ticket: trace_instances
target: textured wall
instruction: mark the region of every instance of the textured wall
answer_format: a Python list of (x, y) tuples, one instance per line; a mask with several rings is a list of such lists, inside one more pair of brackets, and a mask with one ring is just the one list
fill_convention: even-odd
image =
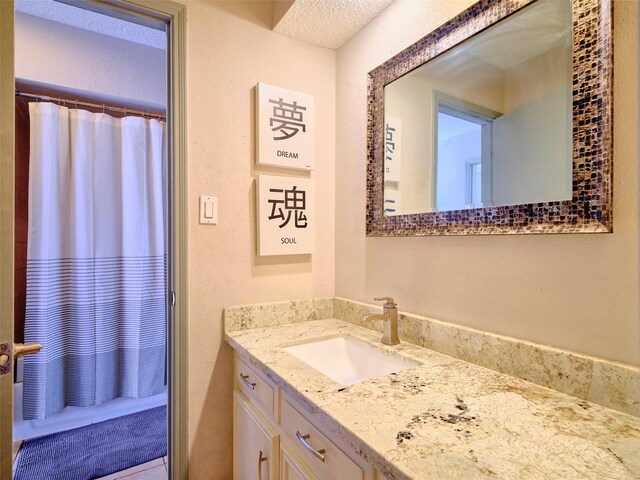
[[(231, 479), (232, 441), (232, 355), (229, 347), (223, 343), (222, 307), (237, 304), (333, 295), (334, 291), (335, 52), (296, 41), (270, 31), (272, 2), (217, 2), (187, 1), (187, 83), (189, 214), (189, 344), (190, 479)], [(253, 177), (260, 172), (278, 174), (280, 170), (254, 167), (254, 87), (259, 81), (312, 94), (316, 104), (316, 168), (310, 176), (316, 180), (317, 228), (316, 253), (311, 256), (256, 257)], [(198, 197), (202, 193), (219, 197), (219, 225), (198, 225)]]
[(133, 101), (138, 104), (164, 106), (166, 96), (166, 51), (138, 44), (17, 12), (15, 18), (15, 78), (45, 83), (71, 89), (91, 92), (107, 100), (119, 98)]
[(638, 14), (636, 1), (616, 1), (615, 30), (615, 61), (614, 234), (574, 235), (396, 238), (365, 238), (366, 110), (367, 72), (471, 4), (473, 0), (429, 1), (418, 2), (398, 0), (339, 50), (337, 62), (336, 197), (343, 208), (336, 209), (336, 295), (369, 302), (373, 296), (392, 295), (404, 310), (454, 323), (640, 366), (639, 278), (638, 139)]

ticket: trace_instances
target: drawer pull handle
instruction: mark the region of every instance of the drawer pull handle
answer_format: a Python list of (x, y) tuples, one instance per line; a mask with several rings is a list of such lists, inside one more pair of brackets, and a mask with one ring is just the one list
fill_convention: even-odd
[(259, 453), (258, 466), (258, 480), (261, 480), (262, 478), (262, 463), (266, 461), (267, 461), (267, 457), (265, 457), (264, 458), (263, 453), (260, 449)]
[(325, 462), (325, 450), (323, 449), (319, 450), (315, 450), (307, 441), (310, 437), (310, 435), (301, 435), (299, 431), (296, 431), (296, 436), (303, 446), (307, 450), (311, 453), (318, 459), (323, 462)]
[(252, 390), (255, 390), (256, 383), (252, 383), (248, 381), (249, 375), (245, 375), (241, 373), (240, 372), (240, 377), (243, 382), (246, 386)]

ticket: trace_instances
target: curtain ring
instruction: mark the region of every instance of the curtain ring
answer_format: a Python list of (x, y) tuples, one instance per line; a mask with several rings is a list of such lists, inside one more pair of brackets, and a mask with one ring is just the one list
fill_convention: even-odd
[(127, 114), (127, 109), (128, 108), (124, 107), (124, 114), (125, 118)]
[(103, 109), (102, 113), (104, 114), (105, 112), (105, 104), (102, 105)]
[(75, 103), (75, 109), (78, 109), (78, 102), (76, 98)]

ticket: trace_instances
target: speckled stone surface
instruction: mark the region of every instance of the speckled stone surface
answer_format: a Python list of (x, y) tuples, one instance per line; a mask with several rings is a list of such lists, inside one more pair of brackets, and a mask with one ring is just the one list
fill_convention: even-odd
[[(519, 378), (629, 414), (640, 416), (640, 368), (616, 363), (593, 357), (582, 355), (508, 337), (489, 333), (409, 313), (399, 312), (399, 335), (402, 340)], [(333, 317), (377, 331), (382, 332), (382, 321), (362, 322), (362, 317), (368, 313), (382, 311), (381, 307), (337, 297), (334, 301)]]
[[(640, 368), (616, 363), (482, 331), (405, 312), (400, 312), (399, 335), (402, 340), (555, 390), (636, 416), (640, 416)], [(379, 332), (383, 331), (381, 321), (361, 322), (362, 318), (366, 313), (382, 313), (380, 306), (337, 297), (286, 301), (230, 307), (225, 309), (225, 332), (327, 318), (335, 318)]]
[(253, 304), (228, 307), (224, 309), (224, 323), (226, 332), (272, 325), (279, 325), (333, 317), (333, 297), (293, 300), (257, 304)]
[[(342, 448), (361, 456), (391, 479), (455, 478), (460, 479), (502, 478), (555, 479), (640, 479), (640, 418), (628, 415), (408, 343), (392, 347), (381, 345), (376, 332), (335, 319), (313, 321), (226, 332), (226, 340), (244, 359), (252, 364), (303, 406), (326, 433), (339, 440)], [(337, 335), (350, 335), (372, 343), (377, 348), (418, 361), (420, 366), (346, 387), (331, 380), (283, 350), (284, 346)]]

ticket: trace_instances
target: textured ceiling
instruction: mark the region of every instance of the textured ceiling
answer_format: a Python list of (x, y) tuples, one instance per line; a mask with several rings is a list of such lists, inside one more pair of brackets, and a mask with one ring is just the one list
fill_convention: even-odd
[[(275, 32), (312, 44), (328, 48), (337, 49), (391, 4), (395, 0), (295, 0), (273, 28)], [(276, 10), (278, 10), (278, 4), (287, 4), (292, 2), (276, 1)]]
[[(327, 48), (337, 49), (395, 0), (275, 0), (274, 5), (274, 31), (292, 38)], [(165, 49), (166, 37), (164, 32), (103, 15), (52, 0), (15, 0), (16, 11), (62, 23), (79, 28), (149, 46)]]
[(149, 46), (162, 49), (166, 49), (166, 33), (161, 31), (86, 10), (51, 0), (15, 0), (15, 7), (16, 11), (43, 18), (75, 27)]
[(481, 33), (467, 40), (409, 73), (407, 77), (418, 76), (430, 82), (446, 83), (455, 80), (458, 88), (468, 91), (476, 90), (479, 86), (499, 83), (503, 77), (504, 72), (531, 59), (562, 45), (570, 52), (571, 38), (571, 3), (567, 0), (538, 0), (530, 6), (511, 16)]
[(537, 2), (490, 29), (490, 34), (483, 34), (470, 41), (464, 49), (467, 53), (504, 70), (509, 69), (558, 46), (571, 44), (571, 5), (570, 1), (542, 0)]

